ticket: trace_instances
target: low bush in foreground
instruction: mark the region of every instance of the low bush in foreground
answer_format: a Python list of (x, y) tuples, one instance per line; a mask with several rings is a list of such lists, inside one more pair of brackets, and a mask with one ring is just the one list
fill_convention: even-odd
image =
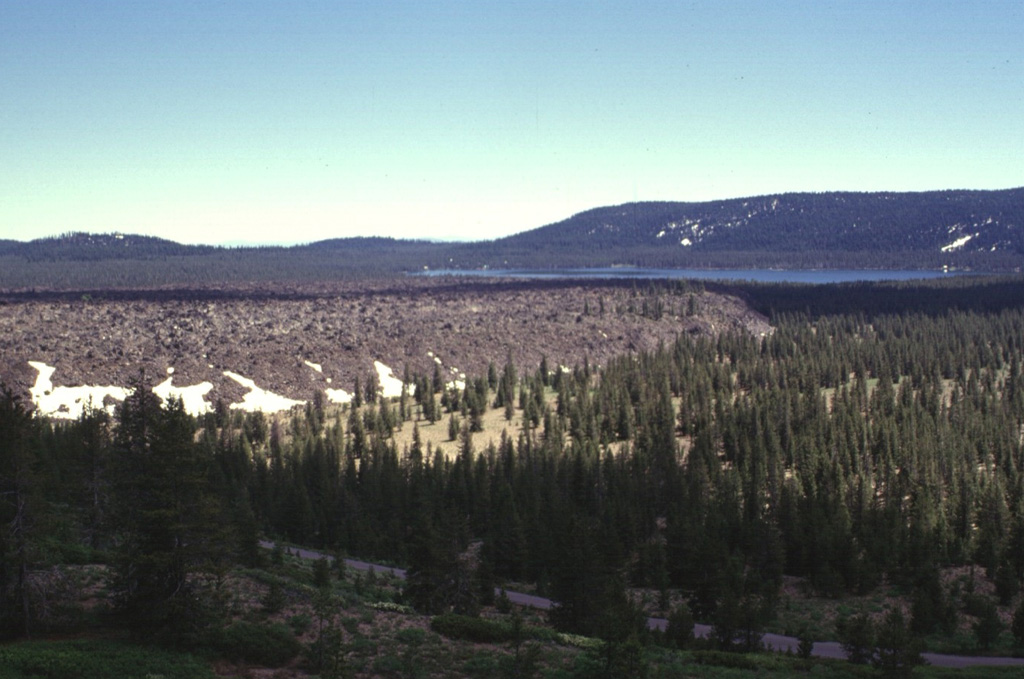
[(221, 631), (216, 648), (225, 658), (234, 662), (245, 662), (270, 667), (281, 667), (297, 656), (301, 649), (301, 645), (289, 627), (283, 624), (256, 624), (242, 621), (235, 623)]
[(445, 637), (481, 643), (502, 643), (513, 640), (513, 631), (510, 625), (495, 621), (454, 614), (444, 614), (432, 617), (430, 625), (433, 630)]
[(456, 614), (442, 614), (432, 618), (430, 625), (432, 630), (445, 637), (479, 643), (490, 643), (495, 644), (515, 641), (518, 633), (520, 641), (532, 640), (552, 642), (562, 645), (589, 648), (601, 642), (591, 638), (559, 633), (550, 628), (524, 625), (517, 631), (512, 622), (487, 619)]
[(214, 679), (215, 674), (207, 663), (191, 655), (152, 647), (107, 641), (77, 641), (32, 641), (0, 646), (0, 679), (66, 679), (71, 676), (80, 679), (133, 679), (150, 676), (166, 679)]

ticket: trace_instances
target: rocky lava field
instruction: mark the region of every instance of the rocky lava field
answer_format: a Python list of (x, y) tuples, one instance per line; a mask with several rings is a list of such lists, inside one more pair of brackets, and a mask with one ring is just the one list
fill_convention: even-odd
[(248, 390), (224, 375), (228, 370), (253, 380), (260, 388), (300, 401), (328, 388), (351, 390), (357, 377), (363, 385), (376, 375), (374, 361), (387, 365), (399, 379), (405, 369), (430, 375), (437, 364), (447, 379), (484, 374), (491, 360), (500, 368), (509, 355), (520, 370), (534, 370), (545, 355), (551, 367), (589, 362), (598, 366), (613, 356), (674, 340), (681, 333), (713, 333), (736, 328), (758, 334), (770, 331), (767, 321), (735, 295), (679, 285), (652, 287), (648, 283), (628, 281), (529, 281), (404, 278), (387, 280), (275, 286), (265, 284), (222, 288), (82, 291), (25, 291), (0, 293), (0, 381), (27, 397), (39, 373), (28, 362), (37, 361), (54, 367), (53, 385), (126, 385), (141, 373), (154, 385), (172, 373), (176, 387), (211, 382), (208, 402), (239, 403)]

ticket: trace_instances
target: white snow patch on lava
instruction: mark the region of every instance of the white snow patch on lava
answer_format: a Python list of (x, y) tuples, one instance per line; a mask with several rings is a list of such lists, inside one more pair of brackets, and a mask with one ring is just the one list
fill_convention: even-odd
[(353, 398), (352, 394), (342, 389), (336, 389), (329, 388), (325, 389), (326, 396), (330, 402), (338, 404), (346, 404), (351, 402)]
[[(172, 383), (173, 378), (169, 376), (165, 381), (153, 387), (152, 391), (166, 402), (173, 398), (181, 398), (185, 411), (194, 416), (198, 416), (210, 412), (212, 408), (211, 404), (204, 399), (205, 395), (213, 388), (213, 384), (207, 381), (194, 385), (183, 387), (175, 387)], [(169, 373), (173, 371), (170, 367)]]
[(265, 412), (277, 412), (287, 410), (300, 405), (304, 405), (305, 401), (294, 400), (265, 390), (256, 386), (253, 380), (229, 371), (224, 371), (224, 375), (250, 390), (240, 403), (232, 403), (229, 408), (244, 410), (248, 412), (260, 411)]
[(401, 396), (403, 383), (402, 380), (395, 377), (391, 368), (379, 361), (374, 361), (374, 365), (378, 375), (378, 380), (380, 387), (381, 394), (386, 398), (397, 397)]
[(123, 401), (130, 390), (121, 387), (113, 386), (54, 386), (51, 379), (56, 369), (42, 362), (29, 360), (29, 365), (38, 371), (35, 385), (28, 390), (39, 413), (52, 417), (62, 419), (76, 419), (80, 417), (86, 406), (91, 403), (94, 408), (104, 408), (113, 415), (114, 405), (104, 406), (104, 399), (108, 396), (115, 400)]

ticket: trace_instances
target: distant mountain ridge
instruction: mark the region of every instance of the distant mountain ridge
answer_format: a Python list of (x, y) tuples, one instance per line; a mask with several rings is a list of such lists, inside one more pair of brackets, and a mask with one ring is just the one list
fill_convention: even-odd
[(79, 261), (91, 261), (111, 259), (147, 259), (159, 257), (192, 255), (212, 252), (218, 248), (207, 245), (186, 245), (158, 237), (119, 233), (94, 234), (83, 232), (70, 232), (59, 236), (43, 238), (27, 242), (11, 241), (0, 241), (0, 255), (22, 256), (29, 260), (40, 259)]
[(478, 269), (607, 267), (621, 265), (656, 268), (933, 269), (947, 267), (980, 271), (1020, 271), (1024, 266), (1024, 188), (988, 191), (956, 190), (904, 193), (789, 193), (704, 202), (643, 202), (591, 209), (556, 223), (495, 240), (462, 243), (371, 237), (339, 238), (292, 246), (223, 247), (179, 244), (165, 239), (137, 235), (72, 233), (28, 242), (0, 241), (0, 288), (165, 285), (235, 281), (334, 279), (444, 269)]
[(645, 246), (721, 251), (771, 251), (788, 252), (819, 249), (851, 251), (889, 251), (987, 252), (1002, 251), (1024, 254), (1024, 188), (995, 191), (941, 191), (914, 193), (860, 193), (846, 192), (781, 194), (697, 203), (677, 202), (648, 202), (590, 209), (563, 221), (495, 241), (513, 245), (558, 245), (578, 248), (593, 244), (606, 248)]

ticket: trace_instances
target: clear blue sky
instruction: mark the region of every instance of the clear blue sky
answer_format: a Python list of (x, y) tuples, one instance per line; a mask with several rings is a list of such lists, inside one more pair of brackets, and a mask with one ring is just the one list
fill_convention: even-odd
[(28, 239), (71, 231), (144, 233), (186, 242), (299, 242), (356, 235), (485, 239), (534, 228), (588, 208), (638, 200), (706, 200), (786, 191), (988, 189), (1024, 186), (1024, 1), (798, 2), (408, 1), (89, 1), (0, 0), (0, 238)]

